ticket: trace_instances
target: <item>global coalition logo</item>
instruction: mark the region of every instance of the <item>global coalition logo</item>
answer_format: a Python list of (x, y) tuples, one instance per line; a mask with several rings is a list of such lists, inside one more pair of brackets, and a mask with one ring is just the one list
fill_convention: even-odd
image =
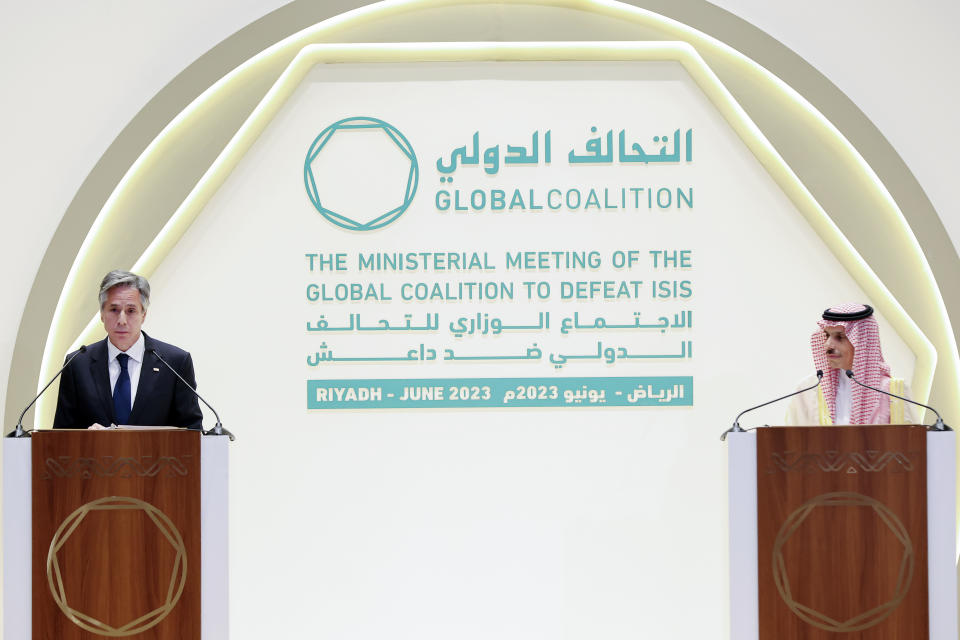
[(370, 231), (382, 228), (398, 219), (409, 207), (415, 195), (419, 178), (419, 169), (415, 153), (406, 137), (395, 127), (380, 119), (368, 117), (353, 117), (340, 120), (326, 127), (311, 144), (304, 163), (304, 181), (307, 193), (314, 207), (328, 220), (339, 227), (354, 231)]

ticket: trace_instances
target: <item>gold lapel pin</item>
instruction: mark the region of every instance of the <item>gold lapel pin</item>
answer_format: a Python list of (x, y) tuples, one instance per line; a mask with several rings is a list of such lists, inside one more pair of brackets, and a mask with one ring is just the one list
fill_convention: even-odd
[(154, 372), (159, 372), (160, 370), (159, 368), (155, 367), (153, 369)]

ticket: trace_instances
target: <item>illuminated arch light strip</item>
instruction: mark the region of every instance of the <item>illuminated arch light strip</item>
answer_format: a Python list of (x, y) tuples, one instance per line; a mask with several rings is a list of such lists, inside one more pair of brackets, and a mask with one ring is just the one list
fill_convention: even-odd
[[(376, 19), (381, 20), (400, 13), (420, 9), (503, 3), (492, 3), (486, 0), (390, 0), (346, 12), (305, 29), (268, 48), (239, 66), (209, 88), (173, 119), (136, 160), (105, 204), (86, 237), (68, 274), (54, 317), (77, 301), (76, 283), (100, 277), (89, 266), (85, 269), (86, 256), (96, 249), (99, 242), (109, 241), (118, 231), (112, 228), (125, 197), (135, 189), (136, 176), (150, 167), (150, 161), (188, 127), (191, 119), (202, 109), (216, 103), (218, 90), (232, 83), (241, 83), (265, 64), (282, 56), (288, 56), (313, 38), (332, 35), (339, 29), (354, 27)], [(913, 234), (889, 193), (866, 162), (831, 123), (794, 90), (764, 68), (731, 47), (686, 25), (643, 9), (610, 0), (527, 0), (516, 4), (581, 10), (645, 25), (675, 35), (717, 55), (730, 59), (747, 74), (754, 75), (789, 96), (797, 105), (799, 113), (811, 119), (830, 133), (837, 152), (852, 161), (865, 179), (877, 189), (887, 206), (878, 211), (885, 219), (882, 224), (895, 226), (911, 259), (920, 266), (919, 279), (928, 291), (939, 331), (949, 344), (949, 371), (943, 372), (956, 379), (960, 365), (956, 345), (943, 302), (929, 266)], [(49, 331), (39, 378), (45, 381), (56, 366), (70, 339), (53, 323)], [(931, 364), (928, 375), (915, 378), (914, 384), (918, 397), (925, 398), (929, 392), (933, 368)], [(903, 333), (903, 323), (912, 324), (898, 304), (892, 300), (898, 314), (887, 313), (898, 332)], [(53, 416), (48, 399), (42, 398), (37, 410), (38, 416)], [(541, 53), (557, 46), (540, 43)], [(90, 334), (89, 324), (81, 336)], [(830, 243), (830, 248), (837, 254), (837, 247)]]
[[(334, 62), (373, 63), (506, 60), (517, 61), (594, 60), (676, 61), (680, 63), (833, 252), (889, 320), (917, 356), (914, 385), (918, 397), (927, 398), (936, 364), (936, 350), (843, 235), (691, 45), (673, 42), (594, 42), (552, 44), (546, 48), (542, 43), (467, 43), (341, 44), (309, 45), (300, 51), (134, 266), (133, 270), (149, 275), (155, 270), (293, 92), (313, 65)], [(99, 335), (97, 317), (87, 325), (74, 347)]]
[[(896, 229), (901, 251), (909, 260), (908, 267), (918, 270), (914, 278), (925, 291), (925, 316), (935, 328), (938, 338), (947, 342), (946, 366), (940, 375), (951, 378), (949, 383), (960, 385), (960, 357), (944, 303), (931, 269), (913, 233), (886, 187), (854, 147), (820, 112), (788, 85), (760, 65), (724, 43), (684, 24), (649, 11), (611, 0), (526, 0), (515, 4), (579, 10), (636, 23), (673, 35), (729, 61), (763, 84), (768, 84), (792, 100), (797, 110), (794, 116), (806, 118), (826, 132), (833, 151), (848, 160), (856, 167), (860, 179), (866, 182), (879, 194), (884, 205), (875, 211), (885, 228)], [(333, 35), (339, 29), (354, 27), (376, 19), (380, 20), (408, 11), (471, 5), (504, 4), (485, 0), (389, 0), (340, 14), (302, 31), (268, 48), (239, 66), (209, 88), (173, 119), (135, 161), (105, 204), (86, 237), (69, 272), (53, 318), (78, 301), (77, 282), (99, 278), (85, 257), (118, 234), (116, 218), (125, 196), (133, 192), (138, 175), (147, 169), (165, 145), (172, 144), (177, 135), (185, 135), (191, 119), (205, 107), (213, 108), (219, 90), (257, 73), (259, 67), (296, 50), (315, 38)], [(853, 249), (822, 209), (816, 206), (816, 217), (808, 220), (828, 246), (878, 304), (897, 332), (905, 338), (918, 355), (913, 387), (918, 398), (927, 399), (936, 363), (936, 353), (931, 343), (855, 252), (852, 258), (847, 252)], [(37, 389), (56, 367), (69, 339), (54, 322), (49, 329)], [(149, 274), (150, 253), (158, 247), (158, 241), (176, 227), (173, 217), (135, 267)], [(53, 412), (49, 399), (41, 398), (37, 408), (38, 422), (51, 422)], [(536, 43), (542, 59), (561, 45)], [(94, 318), (74, 344), (94, 333), (96, 322)], [(623, 48), (633, 48), (637, 43), (620, 43)], [(472, 45), (456, 44), (460, 52)], [(916, 340), (925, 345), (918, 349), (913, 346)], [(767, 167), (776, 180), (775, 168)], [(276, 85), (262, 102), (267, 102)], [(774, 154), (784, 170), (783, 160)], [(609, 48), (618, 43), (602, 43)], [(797, 206), (807, 216), (806, 207)], [(174, 218), (185, 209), (181, 206)], [(428, 51), (432, 46), (420, 44)]]

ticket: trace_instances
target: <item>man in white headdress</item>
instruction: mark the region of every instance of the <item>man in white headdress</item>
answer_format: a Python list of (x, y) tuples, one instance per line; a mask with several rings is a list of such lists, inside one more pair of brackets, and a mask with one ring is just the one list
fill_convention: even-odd
[[(917, 420), (913, 405), (860, 386), (848, 378), (844, 371), (852, 370), (857, 381), (900, 396), (909, 397), (909, 390), (903, 380), (892, 377), (889, 365), (884, 361), (880, 345), (878, 326), (871, 306), (859, 304), (843, 304), (824, 311), (817, 330), (811, 337), (811, 347), (815, 368), (824, 372), (824, 377), (819, 387), (793, 397), (787, 411), (786, 425), (899, 424), (914, 424)], [(803, 387), (811, 386), (817, 381), (813, 375), (802, 383)]]

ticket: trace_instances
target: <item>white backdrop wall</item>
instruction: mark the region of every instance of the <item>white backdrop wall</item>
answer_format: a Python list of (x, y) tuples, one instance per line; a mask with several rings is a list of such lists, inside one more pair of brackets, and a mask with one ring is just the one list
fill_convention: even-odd
[[(235, 637), (292, 636), (309, 627), (320, 637), (552, 637), (721, 636), (724, 625), (724, 485), (704, 480), (724, 476), (715, 420), (759, 369), (775, 388), (787, 388), (808, 365), (802, 351), (785, 357), (759, 346), (806, 332), (805, 309), (826, 307), (822, 282), (844, 300), (864, 296), (686, 72), (677, 63), (510, 62), (365, 65), (345, 63), (312, 68), (152, 276), (159, 298), (150, 322), (176, 343), (189, 341), (197, 362), (237, 362), (237, 375), (207, 378), (204, 387), (222, 411), (250, 425), (231, 455), (231, 596)], [(415, 149), (420, 168), (419, 195), (404, 216), (375, 234), (336, 230), (313, 212), (303, 196), (303, 148), (328, 122), (370, 112), (399, 127)], [(360, 205), (371, 182), (401, 190), (409, 168), (383, 134), (355, 131), (336, 133), (313, 163), (319, 202), (339, 213), (386, 211)], [(689, 161), (674, 164), (571, 164), (564, 151), (579, 151), (590, 123), (668, 122), (690, 128)], [(403, 411), (305, 411), (302, 378), (318, 381), (328, 395), (359, 378), (362, 389), (381, 389), (371, 378), (435, 379), (452, 403), (451, 389), (475, 384), (479, 401), (491, 396), (497, 409), (417, 410), (385, 390), (380, 403)], [(599, 213), (575, 205), (562, 214), (495, 210), (494, 189), (518, 189), (531, 210), (548, 188), (605, 189), (619, 184), (671, 184), (697, 194), (694, 206), (655, 211), (632, 203)], [(364, 252), (487, 250), (490, 271), (359, 269), (353, 257)], [(522, 378), (522, 389), (543, 385), (542, 401), (569, 376), (606, 392), (607, 407), (519, 408), (496, 390), (497, 378)], [(691, 376), (692, 405), (618, 408), (612, 380), (630, 375)], [(739, 328), (728, 310), (754, 306), (756, 293), (780, 288), (779, 270), (753, 274), (748, 287), (735, 286), (754, 264), (776, 264), (793, 275), (796, 295), (776, 303), (784, 321)], [(507, 270), (501, 255), (541, 248), (596, 251), (595, 267), (539, 266)], [(548, 300), (523, 293), (459, 299), (456, 283), (517, 281), (552, 282)], [(562, 282), (644, 280), (630, 299), (564, 299)], [(546, 158), (546, 133), (540, 131), (540, 164), (516, 167), (495, 159), (502, 146), (549, 125), (554, 159)], [(651, 269), (645, 249), (682, 246), (692, 256), (690, 269)], [(645, 332), (618, 323), (687, 309), (692, 322)], [(333, 287), (364, 282), (392, 297), (337, 304)], [(446, 164), (475, 129), (484, 149), (484, 166)], [(650, 281), (690, 277), (693, 295), (651, 300)], [(468, 194), (473, 213), (455, 213), (429, 196), (449, 189)], [(453, 297), (409, 300), (412, 283), (451, 283)], [(305, 270), (304, 252), (343, 252), (343, 267)], [(456, 319), (481, 315), (504, 324), (492, 334), (453, 329)], [(887, 359), (900, 373), (913, 357), (893, 335), (883, 337)], [(623, 270), (607, 257), (632, 246), (643, 249), (643, 263)], [(273, 567), (298, 567), (266, 594), (260, 584)], [(329, 300), (317, 305), (303, 300), (306, 281), (324, 287)], [(651, 358), (690, 346), (696, 354), (691, 361)], [(275, 546), (293, 534), (309, 539), (309, 553), (300, 545)], [(327, 397), (309, 408), (359, 406)], [(258, 609), (287, 612), (280, 620), (248, 614)], [(282, 487), (265, 479), (271, 469), (284, 469)], [(347, 311), (365, 329), (344, 331)], [(551, 314), (546, 331), (537, 326), (536, 311)], [(423, 314), (435, 314), (438, 331), (423, 327)], [(210, 305), (229, 327), (207, 322)], [(415, 328), (405, 329), (399, 315), (409, 313)], [(391, 333), (380, 332), (380, 318), (390, 318)], [(698, 616), (684, 615), (689, 602), (697, 603)], [(590, 361), (603, 341), (604, 361)], [(475, 203), (489, 189), (490, 207)], [(782, 405), (764, 419), (780, 421)]]
[[(0, 216), (0, 267), (4, 304), (0, 308), (0, 389), (5, 389), (20, 317), (44, 252), (72, 197), (104, 151), (140, 109), (187, 65), (234, 32), (285, 4), (282, 0), (171, 0), (161, 3), (92, 0), (81, 4), (60, 0), (36, 3), (8, 0), (0, 8), (0, 78), (4, 99), (0, 101), (0, 121), (4, 126), (4, 153), (0, 155), (0, 180), (4, 201)], [(794, 50), (846, 93), (883, 133), (917, 176), (957, 247), (960, 242), (960, 210), (952, 198), (954, 149), (960, 146), (960, 125), (951, 110), (960, 100), (960, 86), (951, 81), (953, 64), (960, 58), (960, 45), (949, 31), (960, 19), (960, 4), (931, 0), (913, 2), (812, 0), (802, 3), (771, 3), (764, 0), (725, 0), (714, 3), (751, 23)]]
[[(208, 0), (201, 4), (176, 0), (161, 5), (93, 0), (81, 6), (58, 0), (35, 4), (7, 2), (0, 11), (0, 49), (4, 95), (0, 109), (5, 134), (0, 173), (5, 205), (0, 216), (0, 267), (4, 274), (4, 304), (0, 309), (0, 389), (5, 390), (20, 317), (42, 256), (74, 193), (115, 137), (146, 103), (186, 66), (230, 34), (284, 4), (275, 0)], [(890, 1), (837, 3), (818, 0), (801, 4), (766, 3), (759, 0), (726, 0), (717, 4), (770, 34), (797, 52), (845, 92), (886, 135), (923, 185), (957, 247), (960, 236), (960, 212), (950, 197), (952, 151), (960, 139), (960, 129), (948, 111), (960, 91), (949, 79), (960, 48), (946, 31), (960, 16), (960, 6), (929, 0), (909, 5)]]

